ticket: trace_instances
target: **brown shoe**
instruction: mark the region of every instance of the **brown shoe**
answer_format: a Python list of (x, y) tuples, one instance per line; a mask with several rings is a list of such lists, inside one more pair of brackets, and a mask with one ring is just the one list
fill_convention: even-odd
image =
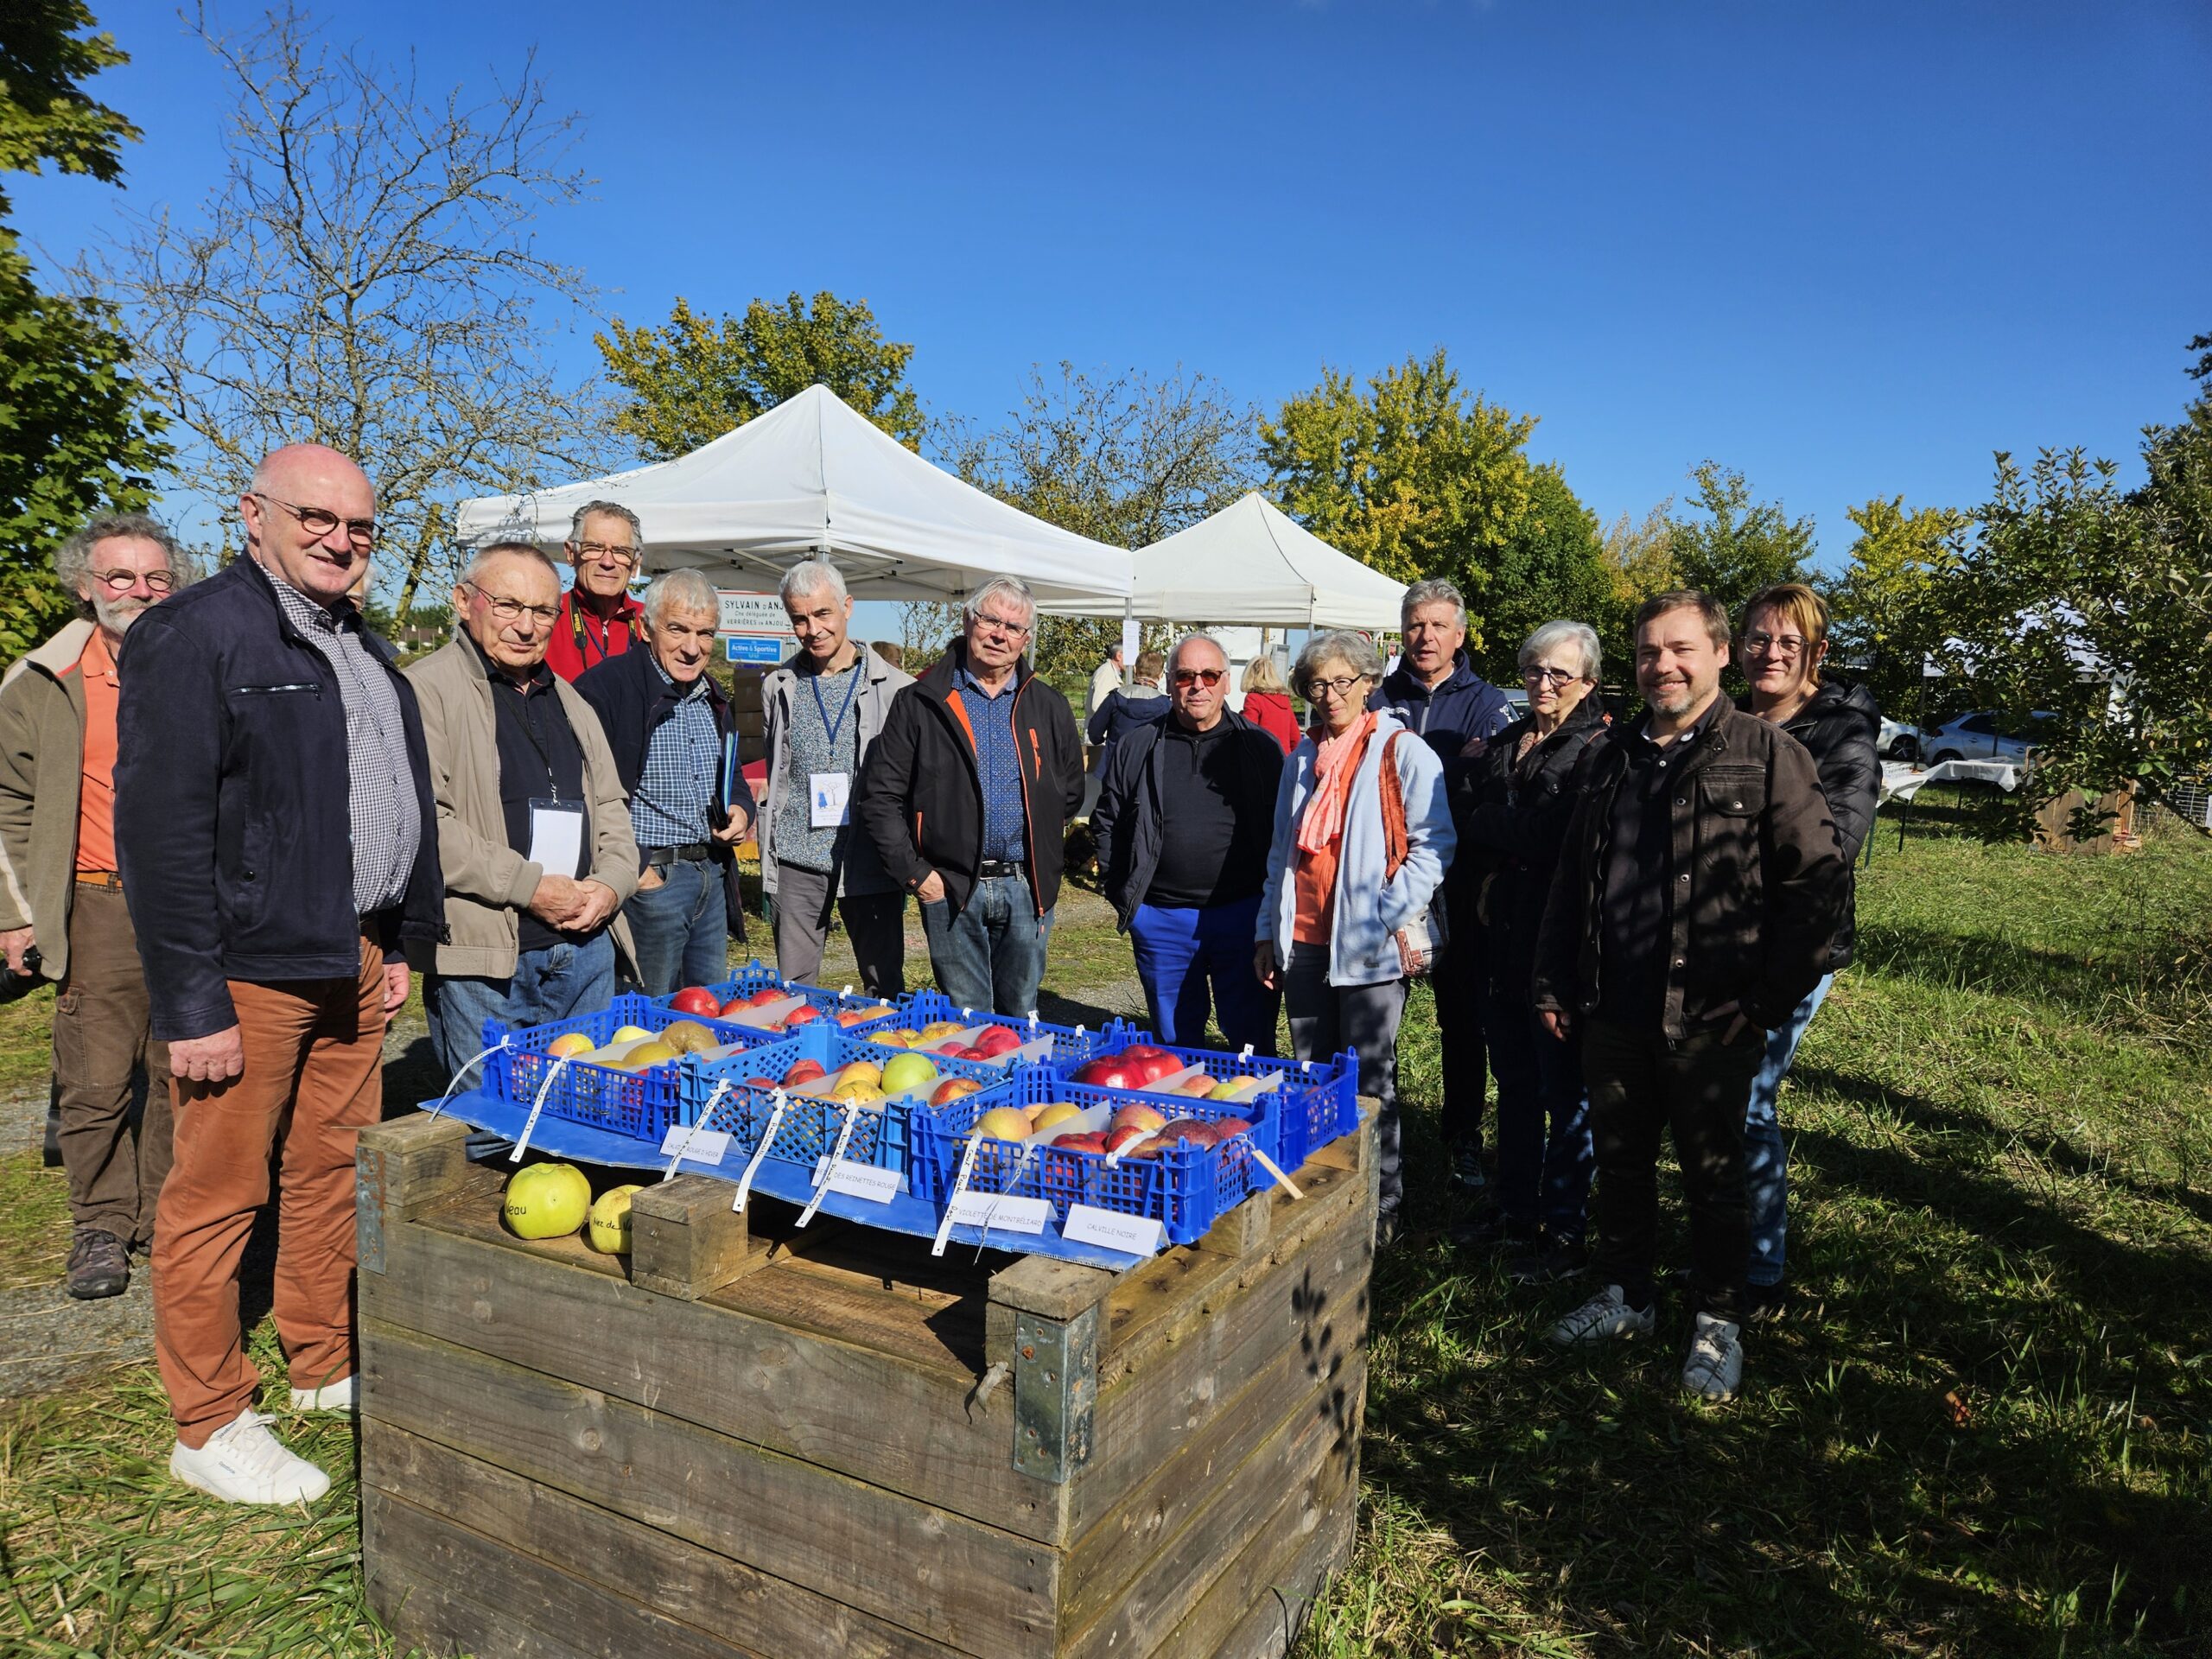
[(79, 1300), (99, 1300), (119, 1295), (128, 1288), (130, 1274), (127, 1251), (122, 1240), (104, 1230), (86, 1228), (76, 1230), (67, 1267), (66, 1285), (69, 1295)]

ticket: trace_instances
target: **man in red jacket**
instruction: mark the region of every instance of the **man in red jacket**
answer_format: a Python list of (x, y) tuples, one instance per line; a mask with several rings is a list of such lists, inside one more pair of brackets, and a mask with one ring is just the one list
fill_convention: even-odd
[(593, 501), (576, 510), (565, 548), (575, 574), (572, 588), (563, 596), (545, 659), (554, 672), (570, 683), (590, 668), (627, 650), (641, 627), (643, 606), (627, 594), (629, 583), (640, 569), (644, 541), (639, 519), (630, 509), (611, 501)]

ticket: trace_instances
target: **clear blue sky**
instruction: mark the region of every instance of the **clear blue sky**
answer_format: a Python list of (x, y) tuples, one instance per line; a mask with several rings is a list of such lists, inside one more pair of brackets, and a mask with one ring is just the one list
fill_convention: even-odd
[[(1471, 387), (1541, 420), (1531, 444), (1607, 519), (1679, 491), (1688, 466), (1710, 454), (1819, 524), (1825, 562), (1848, 547), (1846, 507), (1878, 493), (1967, 505), (1985, 498), (1993, 449), (2075, 444), (2130, 459), (2140, 425), (2179, 410), (2184, 341), (2212, 323), (2212, 12), (2202, 0), (2165, 4), (1571, 5), (1545, 3), (1021, 5), (506, 4), (346, 0), (317, 8), (334, 38), (416, 55), (426, 89), (516, 71), (531, 43), (553, 99), (592, 117), (580, 154), (596, 200), (543, 221), (543, 251), (587, 268), (617, 315), (658, 321), (677, 293), (715, 311), (795, 289), (868, 299), (890, 336), (916, 344), (912, 380), (933, 411), (998, 416), (1032, 362), (1203, 371), (1266, 409), (1317, 381), (1324, 364), (1361, 372), (1443, 344)], [(128, 156), (130, 202), (189, 211), (214, 178), (223, 94), (205, 51), (181, 33), (170, 0), (94, 0), (135, 62), (95, 85), (147, 133)], [(38, 180), (17, 188), (18, 221), (50, 254), (65, 255), (111, 225), (116, 195), (86, 181)]]

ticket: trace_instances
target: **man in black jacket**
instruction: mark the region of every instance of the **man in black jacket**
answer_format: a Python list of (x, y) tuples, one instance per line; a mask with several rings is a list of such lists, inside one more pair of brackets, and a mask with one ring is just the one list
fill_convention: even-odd
[(288, 1503), (321, 1496), (327, 1476), (276, 1442), (255, 1408), (260, 1379), (244, 1351), (238, 1298), (238, 1264), (276, 1168), (280, 1219), (274, 1308), (298, 1409), (349, 1409), (353, 1404), (354, 1142), (382, 1111), (381, 1050), (387, 1023), (410, 988), (400, 940), (442, 938), (443, 904), (427, 753), (413, 690), (346, 597), (374, 545), (374, 491), (353, 461), (321, 445), (297, 445), (264, 459), (241, 502), (246, 552), (219, 575), (143, 613), (125, 639), (118, 721), (116, 837), (121, 880), (145, 964), (154, 1036), (168, 1042), (175, 1088), (174, 1163), (158, 1203), (154, 1254), (155, 1349), (178, 1430), (171, 1473), (228, 1502)]
[(1656, 1160), (1662, 1131), (1670, 1129), (1688, 1204), (1698, 1307), (1682, 1385), (1707, 1401), (1732, 1396), (1740, 1376), (1747, 1242), (1743, 1158), (1745, 1103), (1765, 1045), (1758, 1033), (1780, 1027), (1822, 975), (1849, 878), (1810, 757), (1782, 730), (1732, 708), (1718, 692), (1732, 638), (1726, 613), (1707, 594), (1677, 591), (1648, 601), (1637, 617), (1637, 679), (1649, 709), (1635, 725), (1594, 740), (1585, 752), (1580, 791), (1540, 929), (1534, 1002), (1553, 1034), (1579, 1038), (1596, 1144), (1599, 1294), (1554, 1327), (1554, 1340), (1567, 1344), (1649, 1334), (1655, 1326), (1653, 1280), (1657, 1215)]
[(624, 903), (640, 987), (652, 997), (727, 978), (728, 938), (745, 933), (734, 849), (750, 830), (756, 803), (739, 765), (728, 701), (709, 671), (719, 621), (719, 595), (698, 571), (679, 569), (655, 578), (644, 599), (644, 647), (607, 658), (581, 675), (575, 687), (598, 714), (626, 794), (641, 862), (638, 890)]
[(1033, 597), (1020, 580), (1001, 575), (984, 582), (967, 601), (963, 635), (921, 679), (900, 691), (864, 766), (855, 810), (888, 872), (918, 899), (938, 988), (961, 1007), (1018, 1016), (1035, 1009), (1061, 878), (1065, 825), (1082, 803), (1084, 781), (1079, 734), (1065, 699), (1022, 661), (1036, 616)]
[(1228, 1046), (1274, 1054), (1278, 994), (1262, 986), (1253, 970), (1253, 950), (1284, 756), (1273, 736), (1225, 708), (1227, 658), (1216, 640), (1199, 633), (1182, 639), (1168, 658), (1171, 709), (1166, 717), (1127, 729), (1116, 740), (1090, 821), (1106, 890), (1122, 929), (1129, 932), (1154, 1032), (1165, 1044), (1192, 1046), (1204, 1044), (1210, 1000)]

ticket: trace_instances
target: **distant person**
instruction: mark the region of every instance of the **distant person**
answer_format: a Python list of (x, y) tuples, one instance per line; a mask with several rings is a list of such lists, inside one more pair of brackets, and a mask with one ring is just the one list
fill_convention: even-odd
[(1035, 602), (1027, 585), (1008, 575), (982, 582), (966, 601), (964, 632), (924, 676), (899, 693), (862, 773), (856, 813), (888, 873), (918, 897), (938, 988), (959, 1007), (1019, 1016), (1035, 1010), (1062, 875), (1064, 836), (1084, 793), (1080, 739), (1066, 700), (1022, 659), (1034, 628)]
[(852, 602), (841, 572), (825, 560), (808, 560), (792, 566), (781, 579), (780, 597), (799, 648), (765, 677), (762, 690), (768, 779), (759, 831), (764, 889), (773, 900), (778, 969), (785, 980), (812, 984), (819, 972), (833, 909), (844, 923), (861, 983), (871, 995), (893, 999), (905, 992), (905, 890), (885, 869), (871, 840), (854, 822), (851, 804), (870, 749), (887, 726), (893, 699), (913, 681), (892, 661), (849, 636)]
[(1662, 1133), (1671, 1135), (1689, 1212), (1695, 1325), (1681, 1378), (1685, 1390), (1711, 1402), (1732, 1397), (1740, 1383), (1747, 1237), (1743, 1161), (1745, 1104), (1770, 1032), (1782, 1030), (1823, 975), (1850, 884), (1829, 809), (1806, 750), (1774, 725), (1736, 710), (1718, 691), (1732, 637), (1726, 612), (1707, 594), (1678, 590), (1647, 601), (1636, 617), (1637, 681), (1648, 706), (1643, 719), (1592, 741), (1540, 932), (1533, 1000), (1553, 1036), (1579, 1043), (1596, 1144), (1597, 1294), (1554, 1326), (1553, 1341), (1570, 1345), (1651, 1334), (1656, 1328), (1656, 1164)]
[(895, 668), (903, 670), (905, 665), (905, 652), (902, 645), (896, 641), (878, 640), (871, 643), (869, 648), (884, 661)]
[[(1374, 690), (1370, 706), (1388, 709), (1436, 753), (1449, 780), (1484, 742), (1510, 723), (1514, 713), (1503, 693), (1476, 672), (1465, 649), (1468, 629), (1467, 612), (1459, 589), (1448, 580), (1427, 580), (1408, 586), (1402, 601), (1402, 652), (1398, 664)], [(1486, 1091), (1484, 1040), (1479, 1017), (1481, 969), (1468, 952), (1448, 951), (1439, 963), (1433, 980), (1439, 1028), (1443, 1091), (1440, 1126), (1457, 1179), (1486, 1205), (1483, 1116)]]
[(1169, 1045), (1203, 1046), (1210, 1006), (1228, 1047), (1274, 1054), (1278, 998), (1251, 970), (1283, 757), (1267, 733), (1226, 707), (1228, 659), (1217, 641), (1198, 633), (1182, 639), (1168, 658), (1172, 711), (1117, 738), (1090, 821), (1106, 894), (1132, 944), (1154, 1033)]
[(272, 1306), (296, 1412), (355, 1408), (355, 1153), (359, 1129), (381, 1118), (384, 1038), (410, 985), (402, 942), (434, 941), (445, 928), (433, 791), (415, 691), (346, 595), (376, 536), (374, 488), (351, 458), (318, 444), (280, 448), (260, 462), (239, 505), (245, 552), (219, 573), (142, 613), (131, 626), (121, 662), (114, 836), (125, 895), (146, 969), (154, 1038), (168, 1041), (175, 1091), (175, 1159), (159, 1199), (153, 1261), (155, 1352), (178, 1433), (168, 1465), (175, 1478), (230, 1503), (288, 1503), (321, 1497), (329, 1478), (270, 1434), (239, 1315), (239, 1269), (256, 1219), (274, 1196), (279, 1224)]
[(1395, 1052), (1408, 975), (1425, 967), (1408, 928), (1423, 924), (1456, 845), (1441, 764), (1391, 711), (1367, 707), (1382, 662), (1371, 643), (1355, 632), (1336, 632), (1318, 635), (1301, 652), (1292, 680), (1319, 716), (1284, 767), (1276, 802), (1265, 893), (1257, 920), (1255, 969), (1262, 985), (1282, 992), (1296, 1058), (1325, 1062), (1347, 1047), (1357, 1053), (1359, 1092), (1378, 1099), (1378, 1242), (1395, 1243), (1402, 1189)]
[[(118, 871), (114, 830), (120, 651), (133, 623), (189, 580), (189, 568), (168, 530), (143, 514), (97, 518), (60, 543), (53, 555), (56, 582), (77, 601), (78, 616), (10, 667), (0, 684), (0, 941), (10, 970), (59, 981), (50, 1040), (61, 1162), (67, 1173), (72, 1236), (63, 1281), (71, 1297), (92, 1300), (121, 1294), (130, 1285), (130, 1257), (151, 1252), (158, 1196), (171, 1160), (173, 1117), (167, 1045), (152, 1035), (146, 975)], [(135, 1134), (130, 1121), (135, 1072), (146, 1075), (144, 1105)]]
[(1535, 629), (1518, 652), (1530, 713), (1497, 734), (1453, 780), (1451, 797), (1459, 845), (1447, 880), (1454, 952), (1462, 953), (1477, 980), (1479, 1014), (1497, 1085), (1496, 1207), (1453, 1231), (1459, 1243), (1512, 1243), (1522, 1248), (1508, 1271), (1519, 1282), (1541, 1282), (1577, 1271), (1586, 1263), (1586, 1214), (1593, 1155), (1581, 1069), (1573, 1047), (1545, 1027), (1530, 1001), (1538, 932), (1575, 796), (1574, 771), (1587, 743), (1605, 728), (1597, 696), (1601, 652), (1596, 632), (1586, 624), (1559, 620)]
[(560, 575), (551, 560), (533, 543), (488, 545), (472, 556), (452, 591), (457, 636), (406, 671), (420, 702), (437, 808), (438, 849), (445, 884), (446, 939), (416, 946), (433, 1045), (449, 1078), (479, 1053), (486, 1020), (520, 1029), (606, 1008), (614, 994), (618, 953), (631, 955), (630, 932), (620, 912), (639, 881), (639, 855), (618, 766), (597, 715), (579, 691), (552, 673), (544, 658), (559, 624)]
[(1745, 609), (1738, 661), (1751, 690), (1737, 706), (1790, 734), (1811, 754), (1836, 830), (1844, 861), (1847, 896), (1824, 974), (1784, 1022), (1768, 1034), (1764, 1060), (1753, 1079), (1745, 1127), (1745, 1179), (1751, 1243), (1747, 1318), (1762, 1320), (1777, 1311), (1783, 1295), (1787, 1198), (1786, 1151), (1778, 1121), (1778, 1090), (1803, 1033), (1830, 988), (1835, 972), (1849, 964), (1856, 938), (1850, 885), (1858, 853), (1873, 823), (1879, 792), (1878, 709), (1865, 686), (1821, 673), (1828, 647), (1829, 608), (1808, 586), (1793, 582), (1771, 587), (1754, 596)]
[(1302, 734), (1297, 723), (1288, 689), (1272, 654), (1264, 653), (1254, 658), (1245, 669), (1240, 683), (1243, 696), (1243, 716), (1271, 735), (1286, 755), (1294, 749)]
[(1171, 705), (1164, 683), (1166, 657), (1159, 651), (1147, 651), (1138, 656), (1129, 689), (1111, 691), (1088, 720), (1086, 735), (1096, 751), (1092, 770), (1103, 776), (1116, 742), (1128, 732), (1163, 718)]
[(1086, 702), (1086, 719), (1096, 714), (1109, 695), (1123, 688), (1124, 654), (1122, 644), (1117, 639), (1109, 648), (1103, 660), (1096, 666), (1090, 678)]
[(644, 544), (639, 518), (629, 508), (611, 501), (594, 501), (576, 510), (564, 550), (575, 574), (572, 588), (562, 598), (562, 613), (549, 643), (546, 660), (555, 675), (572, 683), (590, 669), (624, 652), (642, 638), (644, 607), (628, 594), (629, 583), (641, 572)]
[(679, 568), (655, 578), (644, 596), (643, 650), (613, 657), (585, 673), (575, 688), (598, 714), (626, 791), (642, 867), (636, 887), (625, 904), (639, 985), (651, 997), (727, 979), (729, 938), (744, 934), (734, 849), (752, 830), (755, 801), (736, 760), (730, 702), (708, 671), (716, 645), (720, 603), (715, 589), (696, 570)]

